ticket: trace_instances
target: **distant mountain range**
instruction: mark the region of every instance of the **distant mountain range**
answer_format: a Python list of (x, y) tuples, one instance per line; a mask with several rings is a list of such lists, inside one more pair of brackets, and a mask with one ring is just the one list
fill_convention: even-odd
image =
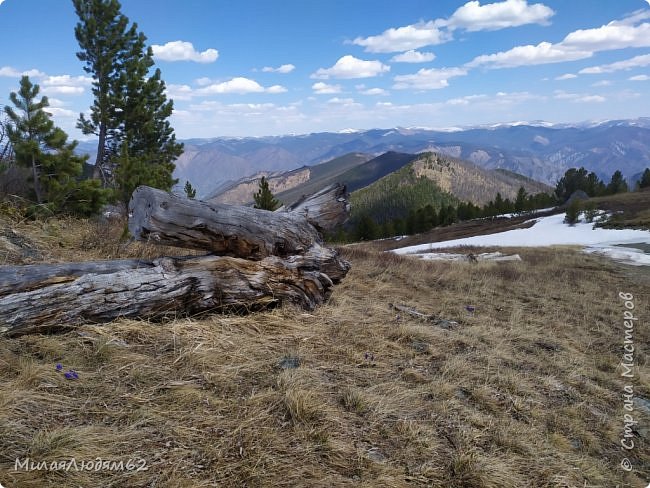
[[(485, 169), (503, 168), (552, 185), (571, 167), (583, 166), (607, 181), (617, 168), (633, 183), (632, 177), (650, 166), (650, 116), (632, 120), (618, 120), (572, 124), (551, 124), (543, 122), (521, 122), (464, 128), (435, 129), (418, 127), (362, 130), (346, 130), (336, 133), (319, 133), (249, 138), (221, 138), (185, 140), (185, 151), (177, 161), (175, 177), (179, 179), (181, 188), (188, 179), (197, 188), (199, 198), (205, 198), (214, 194), (220, 187), (260, 172), (285, 172), (331, 160), (351, 153), (364, 154), (371, 158), (390, 151), (412, 154), (431, 151), (470, 161)], [(82, 142), (80, 151), (91, 153), (94, 146)]]

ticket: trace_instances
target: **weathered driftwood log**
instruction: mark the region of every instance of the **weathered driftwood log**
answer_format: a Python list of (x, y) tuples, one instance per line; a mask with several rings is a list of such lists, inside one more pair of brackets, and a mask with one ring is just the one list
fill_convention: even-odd
[(287, 256), (304, 253), (315, 244), (322, 244), (322, 238), (317, 229), (329, 229), (346, 219), (350, 213), (344, 186), (333, 185), (299, 202), (287, 211), (272, 212), (248, 207), (209, 203), (185, 198), (145, 186), (138, 187), (133, 194), (129, 206), (129, 230), (136, 239), (180, 247), (207, 250), (215, 254), (258, 260), (270, 255)]
[(191, 315), (208, 311), (231, 310), (254, 310), (287, 301), (309, 310), (324, 302), (332, 292), (333, 284), (343, 278), (349, 269), (349, 264), (340, 259), (337, 252), (316, 244), (302, 254), (285, 258), (270, 256), (258, 261), (230, 257), (210, 256), (78, 263), (33, 265), (18, 267), (0, 266), (0, 334), (17, 335), (63, 329), (90, 322), (103, 323), (121, 317), (138, 317), (156, 319), (178, 315)]

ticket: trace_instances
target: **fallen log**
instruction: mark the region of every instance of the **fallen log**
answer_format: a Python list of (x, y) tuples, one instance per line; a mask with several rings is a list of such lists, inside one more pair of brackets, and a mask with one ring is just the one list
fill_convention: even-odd
[[(303, 254), (287, 257), (269, 256), (259, 261), (220, 256), (207, 256), (174, 258), (166, 257), (150, 260), (103, 261), (82, 263), (33, 265), (22, 267), (0, 266), (0, 333), (11, 336), (64, 329), (87, 323), (103, 323), (122, 317), (160, 319), (172, 316), (185, 316), (211, 311), (247, 311), (261, 309), (287, 301), (310, 311), (329, 297), (336, 282), (343, 278), (349, 269), (349, 264), (340, 258), (335, 250), (315, 245)], [(15, 277), (22, 272), (26, 279), (21, 282)]]
[(140, 259), (18, 266), (0, 266), (0, 335), (18, 335), (73, 327), (87, 322), (102, 323), (121, 317), (159, 319), (171, 316), (187, 316), (210, 311), (255, 310), (288, 301), (310, 311), (330, 296), (333, 286), (345, 276), (351, 266), (332, 249), (324, 247), (319, 230), (328, 229), (347, 218), (349, 210), (345, 188), (335, 184), (281, 212), (272, 212), (244, 207), (209, 204), (180, 197), (145, 186), (136, 189), (130, 203), (129, 229), (136, 238), (157, 243), (211, 251), (208, 256), (166, 257), (150, 260)]
[(286, 211), (274, 212), (248, 207), (209, 203), (185, 198), (145, 186), (138, 187), (134, 192), (129, 205), (129, 231), (138, 240), (149, 241), (159, 244), (209, 251), (214, 254), (258, 260), (270, 255), (287, 256), (304, 253), (315, 244), (323, 244), (319, 230), (329, 229), (346, 219), (350, 212), (344, 185), (333, 185), (310, 197), (304, 198)]

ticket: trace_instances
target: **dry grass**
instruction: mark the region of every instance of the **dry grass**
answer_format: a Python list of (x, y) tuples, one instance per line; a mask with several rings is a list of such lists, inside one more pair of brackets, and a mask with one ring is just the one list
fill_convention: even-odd
[[(156, 324), (125, 319), (103, 326), (85, 326), (67, 334), (0, 338), (0, 483), (9, 487), (92, 487), (336, 486), (387, 487), (416, 486), (452, 487), (640, 487), (649, 479), (648, 416), (639, 406), (633, 413), (639, 424), (633, 452), (627, 455), (637, 470), (628, 475), (618, 466), (624, 454), (618, 444), (623, 430), (623, 384), (633, 382), (636, 397), (650, 399), (647, 350), (650, 288), (621, 267), (570, 249), (518, 249), (522, 263), (464, 263), (424, 262), (356, 247), (342, 249), (354, 267), (327, 304), (311, 314), (287, 307), (242, 317), (221, 315)], [(16, 233), (29, 236), (44, 258), (57, 260), (154, 255), (153, 247), (125, 248), (117, 241), (121, 229), (100, 229), (91, 222), (12, 223)], [(145, 459), (148, 471), (13, 471), (16, 457), (40, 461)], [(640, 321), (634, 333), (636, 370), (634, 380), (620, 377), (623, 302), (616, 297), (619, 291), (633, 292)], [(401, 303), (460, 323), (454, 330), (445, 330), (396, 313), (387, 303)], [(79, 379), (66, 380), (55, 364), (78, 371)], [(470, 303), (477, 309), (472, 315), (464, 309)]]

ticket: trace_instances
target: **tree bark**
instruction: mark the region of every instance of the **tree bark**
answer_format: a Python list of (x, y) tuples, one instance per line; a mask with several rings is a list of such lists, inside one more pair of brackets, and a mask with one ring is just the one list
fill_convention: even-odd
[(90, 322), (103, 323), (122, 317), (157, 319), (180, 315), (193, 315), (203, 312), (256, 310), (286, 302), (310, 310), (327, 300), (333, 290), (333, 284), (341, 280), (349, 269), (349, 264), (340, 258), (335, 250), (314, 245), (303, 254), (287, 257), (269, 256), (257, 262), (238, 258), (213, 256), (171, 258), (167, 257), (150, 260), (103, 261), (80, 263), (34, 265), (19, 267), (8, 266), (0, 267), (0, 335), (16, 335), (65, 329)]
[(348, 218), (349, 207), (344, 186), (333, 185), (310, 197), (305, 198), (285, 211), (272, 212), (248, 207), (209, 203), (185, 198), (145, 186), (138, 187), (134, 192), (129, 205), (129, 230), (136, 239), (167, 245), (210, 251), (215, 254), (258, 260), (271, 255), (286, 256), (303, 253), (315, 244), (322, 244), (322, 238), (317, 229), (329, 229)]
[(212, 204), (180, 197), (142, 185), (134, 193), (129, 206), (129, 229), (136, 238), (157, 243), (211, 251), (214, 255), (174, 258), (166, 257), (150, 260), (139, 259), (19, 266), (0, 266), (0, 335), (15, 335), (69, 328), (88, 322), (103, 323), (122, 317), (160, 319), (165, 317), (223, 310), (248, 311), (288, 302), (309, 310), (322, 303), (330, 296), (334, 284), (344, 278), (351, 265), (340, 258), (337, 251), (324, 246), (318, 229), (326, 229), (347, 217), (349, 208), (344, 187), (335, 185), (299, 202), (287, 211), (273, 212), (245, 207)]
[(349, 196), (344, 185), (338, 184), (334, 184), (329, 186), (314, 194), (309, 196), (304, 196), (298, 201), (286, 208), (286, 211), (292, 214), (303, 216), (307, 221), (320, 231), (330, 231), (348, 220), (350, 212)]
[(32, 154), (32, 174), (34, 182), (34, 189), (38, 205), (42, 204), (42, 195), (40, 181), (40, 176), (36, 159), (34, 154)]

